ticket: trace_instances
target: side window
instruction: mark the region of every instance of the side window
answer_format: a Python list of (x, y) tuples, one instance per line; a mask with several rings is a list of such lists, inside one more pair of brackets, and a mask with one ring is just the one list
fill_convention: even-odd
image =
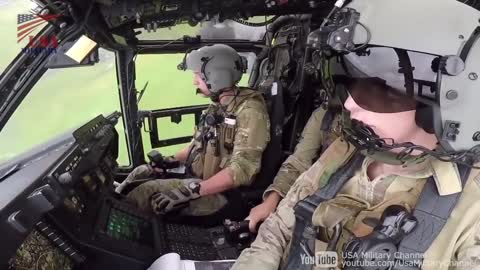
[[(183, 60), (184, 54), (161, 54), (155, 55), (150, 54), (146, 55), (138, 55), (136, 61), (136, 87), (142, 90), (148, 81), (148, 86), (142, 98), (139, 103), (139, 110), (154, 110), (183, 107), (188, 106), (209, 104), (211, 100), (200, 95), (196, 95), (196, 90), (193, 84), (193, 76), (191, 71), (181, 71), (177, 69), (177, 65)], [(195, 120), (193, 115), (184, 115), (178, 124), (171, 122), (169, 117), (156, 119), (157, 123), (157, 128), (160, 140), (171, 139), (186, 136), (191, 136), (194, 130)], [(152, 146), (150, 142), (150, 134), (147, 129), (148, 125), (147, 123), (142, 132), (143, 143), (145, 154), (152, 150)], [(162, 147), (159, 150), (165, 155), (171, 155), (186, 146), (188, 144), (179, 144), (170, 146)], [(248, 86), (249, 73), (244, 75), (238, 86)], [(244, 56), (249, 56), (249, 68), (252, 65), (255, 58), (255, 54), (251, 53)]]
[[(43, 143), (56, 136), (64, 133), (85, 123), (100, 114), (106, 116), (115, 111), (120, 111), (120, 107), (115, 65), (114, 53), (100, 49), (100, 62), (93, 66), (48, 70), (25, 98), (5, 126), (0, 134), (0, 162), (26, 151), (39, 144)], [(119, 134), (119, 165), (129, 165), (128, 155), (126, 148), (125, 131), (120, 120), (116, 127)]]

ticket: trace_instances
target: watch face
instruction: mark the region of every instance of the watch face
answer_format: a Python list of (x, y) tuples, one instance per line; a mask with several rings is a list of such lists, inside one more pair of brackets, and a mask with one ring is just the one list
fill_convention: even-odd
[(198, 193), (199, 193), (200, 185), (197, 183), (193, 182), (188, 185), (188, 187), (193, 191), (191, 192)]

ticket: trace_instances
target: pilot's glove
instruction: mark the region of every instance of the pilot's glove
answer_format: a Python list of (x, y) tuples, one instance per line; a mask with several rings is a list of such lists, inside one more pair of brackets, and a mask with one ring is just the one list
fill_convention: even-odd
[(152, 195), (151, 200), (151, 206), (153, 211), (157, 214), (164, 214), (174, 210), (178, 210), (179, 209), (187, 206), (189, 201), (200, 198), (200, 184), (195, 182), (191, 182), (191, 183), (180, 186), (171, 190), (162, 192), (158, 192)]
[(115, 188), (115, 192), (121, 194), (122, 194), (123, 190), (129, 185), (137, 181), (144, 182), (152, 177), (154, 177), (154, 174), (158, 173), (157, 169), (148, 164), (144, 164), (144, 165), (139, 166), (132, 171), (122, 183), (118, 184)]

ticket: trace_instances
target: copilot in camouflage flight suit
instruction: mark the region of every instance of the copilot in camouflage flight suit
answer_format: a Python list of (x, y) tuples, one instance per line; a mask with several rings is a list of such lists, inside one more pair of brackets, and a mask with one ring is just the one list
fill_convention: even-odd
[[(187, 163), (187, 170), (190, 169), (192, 178), (186, 179), (160, 179), (147, 182), (132, 190), (127, 196), (140, 208), (146, 211), (151, 212), (150, 199), (155, 192), (167, 192), (187, 182), (206, 180), (225, 168), (230, 168), (233, 173), (234, 187), (247, 186), (254, 182), (254, 177), (260, 170), (262, 154), (270, 138), (270, 123), (265, 103), (261, 94), (253, 90), (245, 88), (240, 88), (238, 94), (223, 108), (219, 103), (211, 104), (203, 114), (200, 122), (195, 129), (193, 144)], [(180, 215), (198, 216), (209, 215), (220, 209), (228, 202), (223, 194), (216, 194), (203, 197), (190, 201), (189, 206), (181, 210)], [(142, 179), (151, 177), (154, 171), (148, 164), (137, 167), (125, 180)], [(209, 125), (205, 119), (208, 114), (221, 116), (217, 124)]]
[[(379, 218), (388, 205), (401, 205), (408, 209), (414, 208), (427, 178), (433, 176), (440, 196), (463, 192), (443, 229), (426, 252), (422, 269), (432, 270), (461, 269), (480, 269), (480, 194), (480, 171), (476, 169), (472, 170), (464, 188), (462, 188), (457, 167), (454, 163), (440, 161), (433, 158), (426, 158), (414, 164), (407, 165), (401, 174), (383, 175), (381, 181), (370, 182), (365, 171), (373, 159), (367, 158), (349, 181), (345, 184), (336, 197), (319, 205), (312, 217), (313, 225), (329, 229), (339, 222), (343, 227), (339, 242), (335, 247), (337, 252), (341, 252), (341, 246), (352, 234), (359, 236), (368, 234), (373, 229), (362, 222), (368, 218)], [(275, 212), (261, 226), (257, 237), (250, 247), (242, 252), (231, 270), (248, 270), (252, 269), (275, 270), (285, 265), (295, 223), (294, 207), (297, 202), (304, 199), (326, 184), (331, 175), (350, 159), (353, 155), (355, 148), (341, 139), (337, 139), (309, 169), (298, 178)], [(317, 240), (315, 244), (315, 252), (323, 251), (327, 248), (325, 242)]]
[(338, 131), (340, 116), (333, 108), (327, 110), (322, 106), (315, 110), (310, 117), (302, 132), (301, 138), (295, 148), (294, 153), (287, 158), (281, 166), (272, 184), (265, 191), (263, 196), (264, 200), (270, 192), (277, 192), (282, 198), (286, 196), (290, 188), (298, 177), (311, 166), (314, 161), (319, 157), (322, 151), (338, 137)]

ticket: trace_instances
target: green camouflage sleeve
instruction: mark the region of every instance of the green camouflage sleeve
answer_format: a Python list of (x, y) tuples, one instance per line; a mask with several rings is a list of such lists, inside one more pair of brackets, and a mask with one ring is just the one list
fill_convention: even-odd
[(237, 115), (237, 127), (234, 141), (234, 145), (232, 155), (226, 166), (232, 170), (234, 174), (233, 180), (235, 187), (242, 186), (247, 186), (251, 184), (253, 176), (260, 171), (262, 154), (267, 145), (270, 140), (270, 124), (268, 115), (264, 103), (255, 101), (248, 101), (240, 110)]
[(354, 149), (341, 140), (336, 140), (310, 168), (300, 175), (279, 205), (276, 211), (270, 215), (260, 227), (256, 238), (251, 247), (244, 250), (239, 257), (232, 269), (235, 270), (250, 270), (254, 269), (271, 270), (277, 270), (285, 261), (288, 256), (287, 251), (292, 235), (295, 222), (294, 207), (299, 201), (314, 193), (318, 189), (320, 184), (325, 184), (332, 173), (354, 154)]
[(456, 252), (456, 258), (454, 258), (456, 262), (454, 266), (447, 269), (463, 270), (472, 269), (480, 269), (480, 220), (477, 220), (476, 224), (471, 228), (469, 232), (465, 233), (467, 236), (463, 242), (459, 246)]
[(324, 133), (321, 129), (322, 122), (326, 112), (326, 110), (321, 107), (313, 112), (302, 132), (301, 138), (295, 149), (294, 153), (288, 157), (279, 170), (271, 185), (266, 190), (263, 197), (266, 198), (269, 192), (276, 191), (280, 196), (284, 197), (297, 178), (312, 165), (313, 160), (319, 153), (321, 149), (320, 149), (324, 141)]
[(231, 270), (249, 270), (253, 269), (272, 270), (277, 270), (281, 264), (286, 250), (291, 239), (293, 229), (295, 222), (295, 218), (293, 208), (298, 201), (303, 199), (311, 193), (312, 187), (311, 182), (303, 173), (298, 179), (287, 194), (285, 198), (281, 201), (277, 210), (268, 217), (260, 227), (256, 238), (250, 248), (244, 250), (239, 257)]

